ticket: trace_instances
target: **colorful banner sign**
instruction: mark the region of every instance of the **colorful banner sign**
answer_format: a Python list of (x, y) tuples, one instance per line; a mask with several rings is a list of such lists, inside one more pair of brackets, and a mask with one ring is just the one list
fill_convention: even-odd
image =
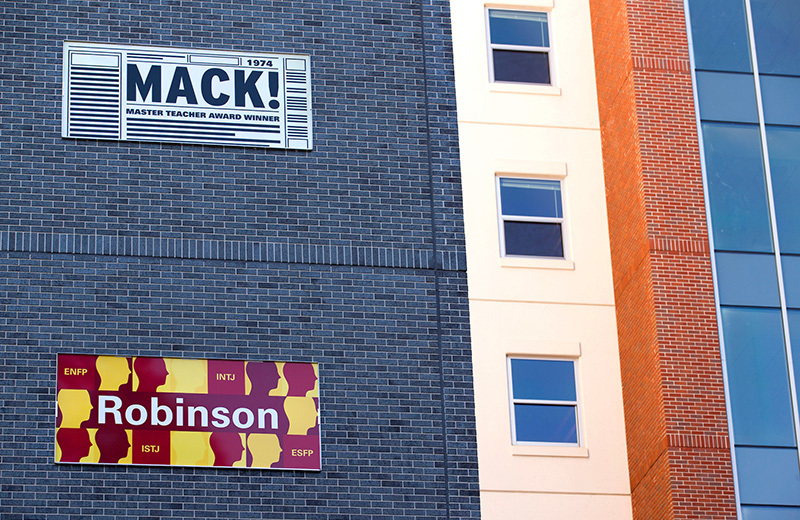
[(59, 354), (57, 365), (57, 407), (55, 461), (59, 463), (91, 463), (321, 470), (318, 367), (316, 363), (269, 362), (139, 357), (129, 358), (105, 356)]
[(64, 42), (62, 137), (77, 138), (237, 145), (308, 150), (312, 148), (310, 57), (306, 55), (275, 54), (72, 42)]

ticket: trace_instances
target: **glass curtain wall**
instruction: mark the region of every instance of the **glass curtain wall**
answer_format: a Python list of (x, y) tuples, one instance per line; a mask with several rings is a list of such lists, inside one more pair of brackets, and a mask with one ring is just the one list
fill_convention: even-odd
[(687, 4), (707, 199), (710, 216), (715, 275), (734, 448), (733, 452), (740, 514), (744, 520), (800, 519), (800, 466), (798, 455), (798, 384), (800, 372), (800, 0), (684, 0)]

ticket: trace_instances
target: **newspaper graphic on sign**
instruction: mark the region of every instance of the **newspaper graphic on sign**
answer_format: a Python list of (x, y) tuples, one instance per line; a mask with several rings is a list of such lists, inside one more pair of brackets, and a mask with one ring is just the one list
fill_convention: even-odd
[(312, 149), (310, 56), (295, 55), (65, 42), (64, 47), (62, 137), (75, 138), (237, 145), (306, 150)]

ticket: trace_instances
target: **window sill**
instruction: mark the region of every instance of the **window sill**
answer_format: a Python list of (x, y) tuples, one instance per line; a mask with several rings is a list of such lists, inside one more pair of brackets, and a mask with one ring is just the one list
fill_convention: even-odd
[(518, 83), (510, 83), (494, 82), (490, 84), (490, 92), (514, 93), (527, 94), (542, 95), (561, 96), (561, 88), (551, 85), (528, 84)]
[(560, 270), (574, 270), (575, 266), (574, 262), (569, 260), (557, 258), (523, 257), (500, 257), (500, 267), (521, 268), (551, 269)]
[(550, 457), (562, 457), (589, 458), (589, 453), (588, 448), (577, 446), (547, 446), (525, 445), (511, 445), (511, 452), (512, 456), (527, 456)]

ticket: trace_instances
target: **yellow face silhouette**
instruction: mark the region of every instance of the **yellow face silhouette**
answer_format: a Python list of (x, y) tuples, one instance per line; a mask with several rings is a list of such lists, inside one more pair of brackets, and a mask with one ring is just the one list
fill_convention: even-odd
[(207, 360), (195, 359), (188, 359), (166, 358), (164, 360), (169, 373), (164, 386), (159, 388), (160, 391), (184, 393), (208, 393), (208, 375)]
[(61, 410), (62, 416), (61, 428), (79, 428), (83, 422), (89, 419), (93, 407), (87, 390), (73, 389), (63, 389), (59, 391), (57, 399), (59, 409)]
[(121, 386), (128, 382), (131, 372), (126, 358), (122, 358), (110, 356), (98, 356), (96, 362), (97, 371), (101, 379), (99, 390), (118, 391)]
[(210, 447), (210, 432), (178, 431), (171, 431), (170, 436), (171, 454), (170, 465), (187, 466), (210, 466), (213, 462), (213, 454)]
[(133, 434), (132, 430), (126, 430), (128, 441), (129, 447), (128, 454), (124, 457), (119, 460), (119, 464), (132, 464), (132, 454), (133, 450), (131, 449), (133, 446), (133, 438), (132, 434)]
[(316, 377), (315, 384), (314, 388), (308, 391), (306, 394), (307, 397), (319, 397), (319, 371), (317, 363), (313, 363), (312, 365)]
[(87, 429), (89, 434), (92, 445), (90, 449), (89, 454), (80, 461), (83, 462), (90, 462), (94, 463), (99, 461), (100, 453), (98, 448), (96, 444), (96, 436), (97, 428)]
[(261, 468), (269, 468), (274, 463), (280, 460), (282, 449), (277, 435), (271, 434), (251, 434), (247, 436), (247, 447), (252, 457), (252, 467)]
[(283, 369), (285, 362), (275, 362), (277, 368), (279, 377), (278, 386), (270, 391), (269, 394), (271, 396), (286, 396), (288, 392), (288, 383), (284, 376)]
[(308, 430), (316, 426), (317, 420), (317, 412), (316, 405), (313, 399), (309, 397), (302, 397), (298, 396), (294, 397), (289, 396), (284, 400), (284, 409), (289, 421), (289, 427), (288, 434), (295, 435), (306, 435)]

